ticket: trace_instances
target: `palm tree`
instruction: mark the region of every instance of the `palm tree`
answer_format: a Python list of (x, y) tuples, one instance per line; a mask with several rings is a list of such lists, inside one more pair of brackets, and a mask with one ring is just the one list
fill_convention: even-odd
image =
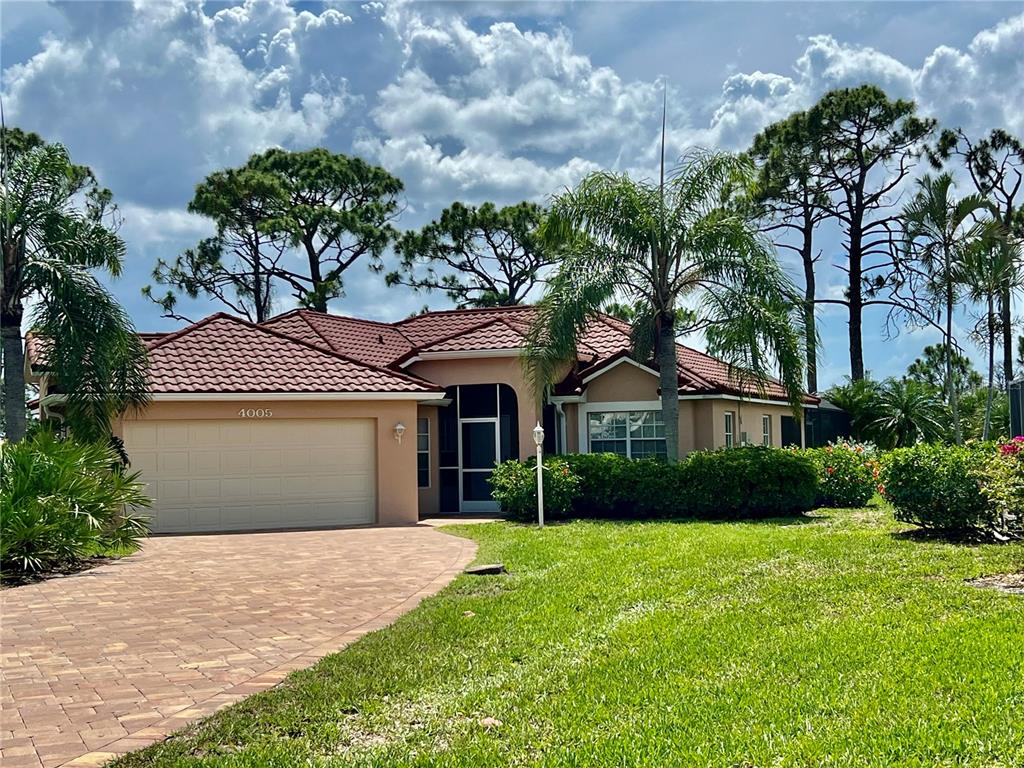
[[(109, 435), (111, 418), (127, 408), (148, 402), (146, 351), (124, 310), (89, 270), (102, 269), (115, 276), (121, 273), (124, 242), (101, 221), (109, 192), (93, 189), (86, 195), (91, 176), (85, 168), (73, 165), (64, 146), (45, 144), (37, 136), (13, 130), (4, 132), (0, 211), (3, 275), (0, 287), (0, 331), (2, 335), (5, 427), (8, 440), (19, 441), (26, 432), (24, 354), (20, 330), (27, 301), (34, 301), (33, 327), (47, 343), (47, 375), (66, 394), (65, 417), (70, 427), (83, 439), (98, 439)], [(84, 213), (74, 203), (85, 195), (87, 209)]]
[(633, 354), (641, 361), (653, 358), (660, 372), (661, 404), (669, 462), (678, 458), (678, 378), (676, 360), (679, 309), (684, 301), (694, 313), (687, 330), (705, 330), (709, 351), (720, 356), (734, 368), (740, 386), (750, 383), (759, 388), (777, 364), (794, 408), (801, 398), (802, 365), (800, 312), (796, 289), (784, 274), (771, 248), (733, 202), (737, 194), (748, 187), (754, 170), (748, 161), (726, 153), (698, 150), (685, 154), (679, 167), (666, 180), (663, 161), (659, 184), (606, 172), (592, 173), (553, 201), (544, 234), (559, 244), (565, 254), (538, 307), (538, 312), (528, 340), (527, 369), (538, 393), (576, 358), (577, 343), (590, 318), (615, 297), (635, 308), (632, 338)]
[(873, 437), (883, 447), (889, 448), (910, 446), (920, 441), (930, 442), (943, 440), (945, 433), (945, 424), (948, 419), (948, 414), (935, 388), (921, 382), (889, 378), (878, 388), (874, 406), (878, 414), (869, 427)]
[(959, 287), (955, 274), (955, 266), (964, 259), (969, 249), (985, 235), (990, 225), (979, 215), (989, 210), (989, 204), (979, 195), (971, 195), (958, 199), (953, 196), (954, 186), (952, 175), (946, 172), (936, 177), (926, 176), (917, 181), (918, 191), (903, 210), (904, 241), (912, 263), (919, 264), (924, 274), (926, 292), (938, 305), (945, 322), (943, 334), (947, 350), (945, 388), (954, 426), (954, 441), (959, 444), (962, 440), (959, 419), (958, 395), (953, 369), (955, 342), (953, 336), (953, 314), (957, 303)]
[(1020, 267), (1022, 260), (1022, 246), (1019, 240), (997, 236), (994, 227), (989, 236), (976, 242), (956, 267), (956, 280), (965, 286), (970, 300), (977, 303), (983, 303), (985, 309), (975, 328), (976, 335), (981, 338), (987, 353), (987, 391), (982, 439), (989, 439), (994, 395), (995, 349), (1002, 322), (996, 307), (1003, 290), (1017, 291), (1024, 283), (1024, 275)]

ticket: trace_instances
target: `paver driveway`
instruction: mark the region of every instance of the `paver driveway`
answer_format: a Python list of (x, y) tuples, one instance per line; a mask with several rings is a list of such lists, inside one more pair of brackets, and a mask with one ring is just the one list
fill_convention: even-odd
[(139, 554), (75, 575), (2, 591), (0, 710), (0, 763), (6, 768), (23, 766), (94, 765), (163, 737), (188, 722), (247, 695), (276, 684), (290, 671), (313, 664), (315, 660), (386, 624), (447, 584), (473, 557), (475, 545), (425, 526), (306, 532), (167, 537), (150, 539)]

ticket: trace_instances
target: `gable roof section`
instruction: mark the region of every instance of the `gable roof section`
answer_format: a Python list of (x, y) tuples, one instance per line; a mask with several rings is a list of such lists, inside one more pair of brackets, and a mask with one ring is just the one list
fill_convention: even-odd
[(383, 367), (390, 365), (413, 349), (411, 342), (392, 324), (322, 313), (310, 310), (298, 309), (263, 322), (263, 326), (275, 329), (318, 346), (325, 346), (334, 351), (373, 365)]
[(149, 344), (150, 386), (155, 395), (178, 393), (236, 394), (245, 393), (314, 393), (327, 394), (358, 393), (427, 394), (442, 391), (438, 387), (415, 377), (369, 365), (270, 328), (259, 326), (223, 313), (218, 313), (177, 332), (162, 337)]

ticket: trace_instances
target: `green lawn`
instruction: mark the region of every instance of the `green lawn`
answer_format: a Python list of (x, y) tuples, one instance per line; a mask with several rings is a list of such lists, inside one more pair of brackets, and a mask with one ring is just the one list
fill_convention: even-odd
[(824, 511), (814, 518), (754, 523), (572, 523), (539, 530), (503, 523), (448, 529), (480, 542), (479, 561), (505, 561), (509, 576), (463, 577), (403, 619), (263, 694), (256, 695), (169, 740), (116, 762), (117, 766), (182, 765), (269, 766), (719, 766), (731, 768), (798, 766), (1021, 766), (1024, 757), (1024, 597), (965, 585), (965, 578), (1024, 569), (1024, 546), (961, 545), (903, 537), (883, 509)]

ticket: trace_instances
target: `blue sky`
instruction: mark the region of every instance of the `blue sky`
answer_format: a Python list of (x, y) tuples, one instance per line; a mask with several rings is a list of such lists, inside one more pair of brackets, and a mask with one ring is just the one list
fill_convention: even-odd
[[(128, 254), (125, 275), (111, 285), (143, 331), (175, 328), (140, 293), (158, 256), (169, 259), (211, 231), (207, 223), (184, 212), (194, 185), (211, 170), (238, 163), (272, 145), (298, 149), (319, 145), (372, 160), (399, 176), (407, 186), (402, 228), (419, 226), (452, 202), (544, 200), (592, 169), (610, 168), (643, 176), (654, 174), (662, 81), (669, 83), (670, 150), (676, 155), (692, 144), (740, 150), (761, 127), (809, 104), (829, 88), (875, 82), (895, 96), (916, 98), (923, 112), (978, 133), (999, 125), (1024, 136), (1024, 3), (385, 3), (275, 3), (118, 2), (57, 4), (5, 2), (0, 6), (3, 105), (7, 122), (67, 144), (76, 161), (91, 165), (122, 207)], [(346, 274), (346, 296), (331, 305), (336, 312), (396, 320), (423, 306), (445, 307), (445, 297), (385, 288), (381, 277), (358, 265)], [(917, 331), (884, 340), (882, 314), (871, 314), (864, 339), (868, 366), (877, 376), (900, 372), (934, 336)], [(828, 385), (849, 373), (845, 317), (837, 308), (823, 312), (822, 384)], [(825, 233), (821, 292), (840, 292), (843, 275), (833, 266), (839, 241)], [(195, 319), (215, 309), (213, 304), (186, 302), (182, 307)]]

